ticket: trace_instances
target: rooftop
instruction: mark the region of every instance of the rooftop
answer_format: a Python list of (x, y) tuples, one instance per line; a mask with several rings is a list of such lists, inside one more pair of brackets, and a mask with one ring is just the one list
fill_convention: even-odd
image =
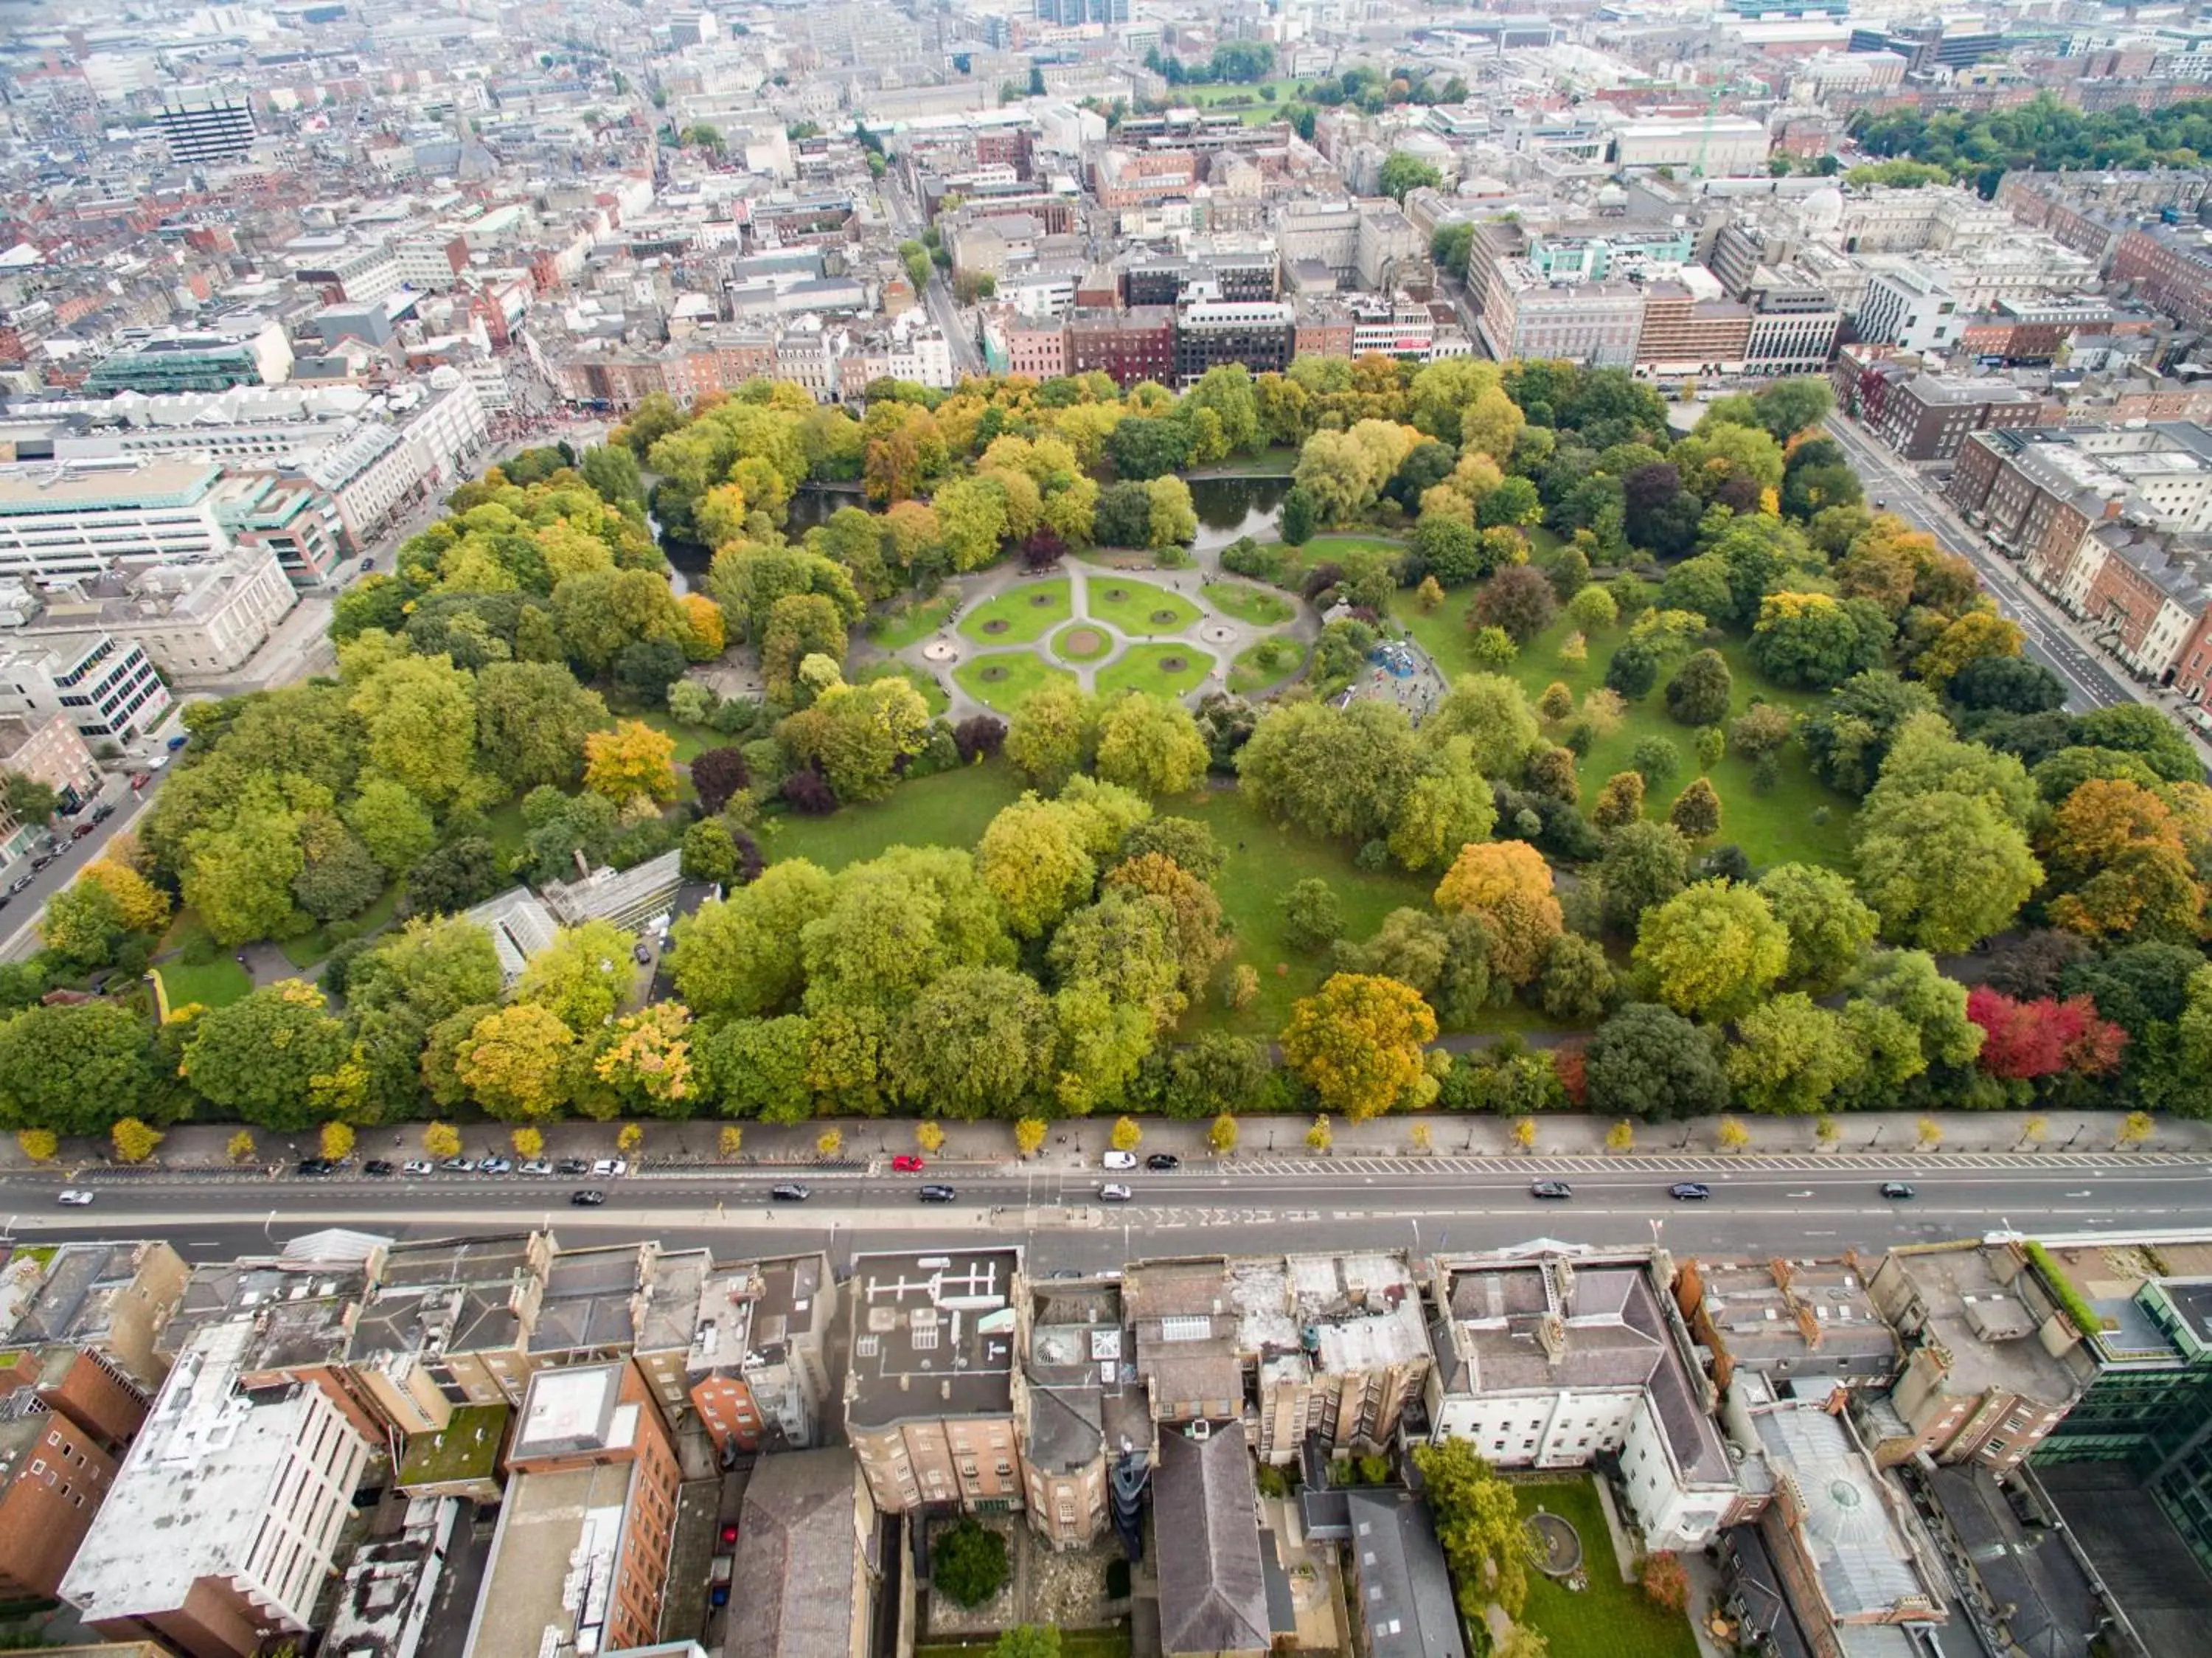
[(240, 1368), (247, 1375), (336, 1362), (346, 1356), (354, 1313), (368, 1289), (369, 1272), (361, 1265), (333, 1265), (313, 1270), (295, 1270), (267, 1259), (205, 1264), (194, 1269), (179, 1306), (162, 1333), (161, 1344), (168, 1352), (179, 1352), (193, 1333), (219, 1325), (234, 1325), (246, 1332), (240, 1359)]
[(408, 1435), (395, 1481), (400, 1487), (432, 1486), (494, 1478), (511, 1411), (504, 1403), (455, 1407), (447, 1428), (436, 1432)]
[(2045, 1404), (2063, 1404), (2075, 1398), (2080, 1386), (2068, 1364), (2046, 1351), (2036, 1334), (2042, 1315), (2022, 1301), (2011, 1258), (2002, 1247), (1975, 1244), (1916, 1251), (1892, 1251), (1882, 1271), (1895, 1271), (1924, 1314), (1916, 1324), (1907, 1309), (1883, 1302), (1902, 1332), (1942, 1349), (1954, 1388), (1973, 1393), (2001, 1388)]
[(1426, 1506), (1407, 1491), (1352, 1490), (1347, 1499), (1360, 1594), (1358, 1607), (1366, 1631), (1365, 1649), (1375, 1658), (1460, 1658), (1465, 1652), (1454, 1594), (1440, 1543)]
[(1803, 1510), (1802, 1533), (1830, 1610), (1838, 1618), (1853, 1619), (1883, 1612), (1917, 1610), (1938, 1621), (1942, 1614), (1915, 1570), (1911, 1551), (1871, 1464), (1853, 1443), (1841, 1419), (1814, 1405), (1781, 1405), (1754, 1414), (1757, 1430), (1778, 1478), (1790, 1482)]
[(2088, 1658), (2104, 1623), (2094, 1588), (2058, 1533), (2045, 1527), (2025, 1527), (1995, 1478), (1970, 1464), (1929, 1467), (1923, 1475), (1926, 1490), (1978, 1578), (2014, 1650), (2027, 1658)]
[(66, 1243), (54, 1253), (42, 1283), (6, 1338), (11, 1345), (28, 1345), (53, 1343), (94, 1345), (104, 1339), (111, 1327), (116, 1300), (135, 1283), (144, 1251), (163, 1246), (134, 1243)]
[(847, 1291), (852, 1304), (853, 1350), (846, 1391), (848, 1422), (865, 1427), (879, 1427), (919, 1417), (1003, 1415), (1011, 1410), (1011, 1381), (1018, 1314), (1012, 1300), (1021, 1252), (1010, 1247), (940, 1253), (864, 1255), (856, 1259)]
[(646, 1242), (557, 1253), (551, 1261), (527, 1350), (535, 1356), (633, 1345), (635, 1338), (637, 1299), (650, 1268), (655, 1246)]
[(1765, 1259), (1700, 1259), (1694, 1264), (1705, 1314), (1730, 1356), (1741, 1366), (1785, 1375), (1808, 1364), (1820, 1372), (1849, 1368), (1873, 1380), (1885, 1380), (1893, 1372), (1898, 1356), (1897, 1338), (1873, 1307), (1856, 1261)]
[(1231, 1422), (1198, 1439), (1182, 1433), (1164, 1436), (1153, 1491), (1163, 1650), (1170, 1652), (1226, 1652), (1269, 1649), (1273, 1645), (1257, 1523), (1257, 1500), (1251, 1461), (1242, 1423)]
[(526, 1233), (392, 1247), (376, 1284), (356, 1319), (346, 1356), (356, 1362), (386, 1355), (427, 1355), (515, 1348), (521, 1338), (532, 1281), (542, 1269), (544, 1243)]
[(713, 1268), (708, 1250), (700, 1249), (654, 1253), (647, 1264), (643, 1283), (636, 1296), (635, 1348), (640, 1352), (689, 1351), (695, 1342), (704, 1289)]
[(732, 1602), (746, 1614), (731, 1621), (726, 1651), (730, 1658), (787, 1658), (788, 1655), (844, 1653), (852, 1644), (853, 1587), (861, 1564), (856, 1557), (856, 1463), (851, 1451), (838, 1448), (785, 1454), (761, 1460), (746, 1489), (741, 1531), (733, 1570)]
[(222, 477), (222, 468), (200, 460), (154, 459), (124, 466), (105, 466), (66, 467), (51, 463), (0, 467), (0, 515), (18, 515), (105, 509), (129, 509), (155, 506), (188, 506), (205, 497)]
[(601, 1643), (635, 1466), (623, 1462), (554, 1472), (519, 1472), (508, 1487), (465, 1649), (471, 1658), (539, 1658), (546, 1652), (596, 1653)]
[(362, 1545), (347, 1564), (322, 1646), (334, 1658), (384, 1658), (394, 1655), (413, 1655), (420, 1631), (419, 1619), (441, 1579), (445, 1550), (460, 1510), (458, 1502), (426, 1497), (408, 1503), (400, 1535)]
[(1104, 1450), (1150, 1445), (1150, 1413), (1133, 1361), (1133, 1344), (1123, 1320), (1120, 1283), (1112, 1278), (1068, 1281), (1047, 1280), (1031, 1285), (1029, 1350), (1024, 1364), (1029, 1404), (1025, 1454), (1030, 1462), (1047, 1470), (1065, 1471), (1084, 1466)]
[(515, 1463), (528, 1459), (556, 1459), (629, 1448), (635, 1440), (640, 1405), (622, 1399), (625, 1361), (610, 1363), (544, 1368), (532, 1374), (509, 1454)]

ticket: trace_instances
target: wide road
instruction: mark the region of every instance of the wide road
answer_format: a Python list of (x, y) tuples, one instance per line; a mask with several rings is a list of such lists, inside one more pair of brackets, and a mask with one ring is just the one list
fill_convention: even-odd
[[(582, 1240), (653, 1236), (672, 1247), (706, 1246), (724, 1258), (826, 1246), (842, 1265), (856, 1249), (900, 1249), (988, 1236), (1026, 1244), (1037, 1270), (1107, 1268), (1147, 1256), (1386, 1246), (1422, 1250), (1492, 1248), (1540, 1238), (1610, 1246), (1660, 1240), (1679, 1251), (1831, 1255), (2011, 1229), (2049, 1235), (2212, 1228), (2212, 1161), (2175, 1153), (1918, 1154), (1903, 1150), (1747, 1157), (1693, 1154), (1607, 1157), (1249, 1158), (1232, 1169), (1206, 1167), (1114, 1176), (1067, 1167), (939, 1162), (925, 1176), (890, 1174), (885, 1162), (830, 1171), (665, 1169), (607, 1182), (470, 1175), (312, 1179), (256, 1173), (87, 1170), (76, 1180), (98, 1195), (90, 1209), (60, 1207), (61, 1173), (0, 1176), (0, 1227), (15, 1241), (160, 1235), (201, 1259), (263, 1253), (305, 1231), (338, 1226), (414, 1239), (542, 1225)], [(805, 1203), (772, 1203), (769, 1188), (777, 1179), (801, 1180), (812, 1194)], [(1528, 1190), (1535, 1177), (1570, 1181), (1571, 1200), (1540, 1201)], [(924, 1206), (916, 1193), (924, 1178), (954, 1186), (954, 1203)], [(1680, 1179), (1705, 1181), (1710, 1200), (1673, 1201), (1667, 1188)], [(603, 1208), (573, 1208), (570, 1190), (593, 1183), (608, 1194)], [(1107, 1177), (1127, 1182), (1132, 1202), (1100, 1202), (1098, 1186)], [(1911, 1181), (1912, 1200), (1885, 1200), (1878, 1187), (1891, 1178)]]
[(2022, 626), (2027, 655), (2050, 667), (2067, 687), (2069, 709), (2077, 713), (2132, 700), (2122, 682), (2060, 623), (2052, 619), (2029, 589), (2015, 567), (1958, 520), (1948, 503), (1909, 465), (1840, 413), (1828, 418), (1826, 428), (1844, 448), (1865, 486), (1869, 505), (1879, 498), (1887, 510), (1934, 535), (1942, 547), (1969, 559), (2004, 614)]

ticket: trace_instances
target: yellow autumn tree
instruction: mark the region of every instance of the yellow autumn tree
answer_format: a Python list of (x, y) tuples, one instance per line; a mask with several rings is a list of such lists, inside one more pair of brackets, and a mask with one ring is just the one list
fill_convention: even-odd
[(564, 1099), (563, 1069), (576, 1036), (550, 1009), (526, 1001), (500, 1009), (481, 1020), (455, 1049), (455, 1075), (489, 1115), (509, 1120), (540, 1119), (554, 1114)]
[(1541, 971), (1553, 941), (1564, 932), (1564, 915), (1553, 893), (1552, 871), (1540, 853), (1524, 840), (1467, 843), (1441, 881), (1433, 896), (1437, 908), (1446, 915), (1472, 914), (1480, 919), (1490, 936), (1491, 971), (1516, 986), (1528, 983)]
[(131, 933), (161, 934), (168, 925), (172, 907), (168, 896), (155, 887), (136, 870), (105, 856), (84, 868), (77, 879), (100, 887), (115, 900), (118, 919)]
[(726, 622), (720, 606), (702, 594), (690, 594), (678, 600), (685, 627), (684, 651), (688, 660), (702, 662), (712, 661), (722, 655), (726, 646)]
[(641, 722), (625, 719), (610, 731), (592, 733), (586, 740), (586, 787), (620, 804), (641, 795), (663, 804), (674, 799), (677, 787), (673, 761), (675, 741)]
[(615, 1025), (612, 1039), (594, 1062), (595, 1073), (629, 1102), (656, 1114), (674, 1114), (673, 1109), (694, 1096), (696, 1088), (691, 1051), (691, 1021), (689, 1009), (678, 1003), (662, 1001), (622, 1019)]

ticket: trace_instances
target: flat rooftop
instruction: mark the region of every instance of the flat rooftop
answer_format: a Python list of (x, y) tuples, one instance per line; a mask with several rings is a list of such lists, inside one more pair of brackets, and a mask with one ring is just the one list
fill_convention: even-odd
[(1939, 1344), (1949, 1355), (1952, 1386), (1963, 1393), (2002, 1387), (2043, 1403), (2057, 1404), (2073, 1400), (2081, 1387), (2070, 1367), (2045, 1350), (2035, 1334), (2040, 1320), (1991, 1261), (1992, 1247), (1978, 1245), (1891, 1255), (1927, 1313), (1923, 1338)]
[(154, 506), (185, 506), (203, 498), (222, 478), (223, 469), (202, 460), (145, 460), (131, 466), (65, 468), (53, 462), (0, 467), (0, 515), (23, 515)]
[(538, 1658), (545, 1652), (591, 1653), (599, 1649), (635, 1467), (627, 1462), (563, 1472), (517, 1473), (508, 1487), (465, 1649), (467, 1658)]
[(846, 1291), (852, 1306), (853, 1347), (846, 1393), (848, 1422), (865, 1427), (879, 1427), (916, 1417), (999, 1415), (1010, 1411), (1017, 1312), (1012, 1301), (1020, 1250), (1010, 1247), (912, 1254), (873, 1254), (857, 1257)]
[(447, 1427), (436, 1432), (408, 1435), (395, 1478), (402, 1489), (494, 1478), (511, 1411), (504, 1403), (455, 1407)]
[(649, 1244), (629, 1244), (558, 1253), (552, 1259), (527, 1349), (533, 1356), (606, 1347), (629, 1347), (635, 1338), (635, 1302), (647, 1271)]
[(532, 1376), (510, 1452), (511, 1460), (564, 1457), (629, 1448), (635, 1440), (639, 1405), (621, 1399), (625, 1361), (608, 1363), (540, 1369)]
[(388, 1355), (513, 1349), (520, 1342), (523, 1326), (520, 1308), (537, 1271), (540, 1252), (529, 1233), (394, 1246), (386, 1255), (374, 1289), (356, 1320), (346, 1356), (356, 1362)]
[(240, 1366), (246, 1374), (338, 1361), (346, 1356), (354, 1311), (367, 1292), (368, 1273), (359, 1265), (330, 1265), (310, 1271), (292, 1271), (264, 1260), (204, 1265), (194, 1270), (179, 1307), (162, 1332), (161, 1345), (178, 1353), (194, 1332), (232, 1322), (248, 1331)]
[(1850, 1369), (1874, 1381), (1887, 1378), (1899, 1355), (1896, 1338), (1869, 1299), (1863, 1274), (1854, 1264), (1839, 1260), (1700, 1259), (1695, 1265), (1706, 1314), (1736, 1363), (1784, 1375), (1810, 1362), (1820, 1370)]
[(708, 1251), (701, 1249), (657, 1253), (650, 1262), (637, 1301), (635, 1346), (637, 1352), (688, 1352), (693, 1344), (701, 1310), (702, 1290), (713, 1269)]

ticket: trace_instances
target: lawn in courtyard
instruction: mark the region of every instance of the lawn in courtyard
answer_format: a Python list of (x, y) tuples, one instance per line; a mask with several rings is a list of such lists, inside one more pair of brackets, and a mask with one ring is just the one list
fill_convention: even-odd
[(1266, 691), (1297, 674), (1304, 668), (1308, 653), (1305, 646), (1286, 634), (1270, 636), (1248, 646), (1235, 657), (1227, 683), (1231, 692), (1247, 695)]
[(974, 607), (959, 621), (958, 629), (963, 637), (988, 646), (1033, 643), (1071, 616), (1070, 582), (1065, 576), (1016, 586)]
[(1149, 643), (1131, 645), (1119, 660), (1097, 672), (1095, 688), (1102, 697), (1133, 690), (1156, 695), (1179, 697), (1195, 690), (1214, 669), (1217, 660), (1208, 653), (1185, 643)]
[(876, 856), (892, 844), (974, 847), (994, 815), (1020, 795), (1024, 784), (1010, 765), (994, 760), (902, 783), (884, 800), (845, 807), (827, 817), (781, 816), (767, 820), (764, 849), (773, 861), (804, 856), (830, 870)]
[(1186, 1034), (1212, 1029), (1272, 1039), (1287, 1021), (1292, 1001), (1314, 991), (1332, 969), (1326, 951), (1306, 955), (1292, 949), (1286, 940), (1279, 900), (1300, 880), (1316, 876), (1330, 883), (1342, 904), (1347, 937), (1370, 937), (1389, 911), (1403, 905), (1427, 909), (1436, 880), (1397, 870), (1364, 871), (1355, 867), (1350, 849), (1273, 824), (1238, 789), (1221, 788), (1190, 802), (1158, 802), (1160, 814), (1188, 816), (1207, 824), (1223, 849), (1224, 866), (1215, 885), (1234, 937), (1228, 964), (1249, 964), (1260, 972), (1260, 992), (1252, 1005), (1242, 1009), (1227, 1009), (1217, 994), (1185, 1019)]
[[(1735, 842), (1758, 867), (1798, 861), (1839, 866), (1848, 863), (1853, 802), (1814, 777), (1801, 749), (1793, 743), (1782, 753), (1778, 783), (1764, 796), (1752, 788), (1752, 763), (1729, 753), (1707, 774), (1723, 802), (1723, 824), (1715, 843)], [(1694, 729), (1675, 722), (1665, 712), (1662, 683), (1639, 703), (1631, 704), (1618, 730), (1600, 738), (1578, 764), (1582, 803), (1586, 810), (1608, 777), (1628, 769), (1638, 741), (1656, 735), (1675, 744), (1682, 764), (1673, 780), (1647, 790), (1647, 817), (1662, 820), (1677, 794), (1698, 774)], [(1603, 685), (1607, 665), (1627, 631), (1617, 627), (1589, 638), (1585, 660), (1578, 664), (1561, 660), (1559, 650), (1574, 630), (1563, 618), (1532, 641), (1507, 671), (1534, 701), (1554, 680), (1566, 685), (1577, 700)], [(1395, 595), (1392, 613), (1449, 677), (1478, 670), (1468, 653), (1466, 620), (1473, 591), (1458, 589), (1434, 613), (1423, 615), (1407, 591)], [(1743, 711), (1755, 698), (1796, 710), (1820, 702), (1820, 694), (1783, 688), (1765, 680), (1749, 660), (1745, 642), (1729, 636), (1717, 646), (1734, 677), (1730, 717)]]
[(866, 629), (868, 638), (889, 652), (914, 644), (940, 630), (945, 625), (957, 600), (957, 593), (949, 590), (928, 599), (903, 604), (869, 619)]
[(1107, 655), (1114, 647), (1115, 642), (1111, 631), (1088, 621), (1073, 624), (1054, 637), (1051, 646), (1054, 654), (1063, 660), (1073, 661), (1091, 661)]
[(1160, 587), (1118, 575), (1091, 577), (1087, 585), (1086, 611), (1091, 617), (1108, 623), (1126, 637), (1141, 638), (1180, 633), (1200, 619), (1200, 612), (1188, 599)]
[[(233, 952), (218, 948), (213, 960), (204, 965), (189, 965), (173, 955), (156, 966), (171, 1012), (194, 1002), (209, 1008), (226, 1006), (244, 997), (253, 988), (251, 976), (236, 962)], [(195, 941), (208, 939), (207, 930), (190, 908), (179, 911), (160, 947), (164, 951), (181, 951)]]
[[(1295, 101), (1298, 82), (1291, 78), (1280, 78), (1261, 83), (1232, 82), (1200, 86), (1184, 85), (1170, 89), (1175, 102), (1206, 106), (1231, 103), (1244, 125), (1265, 125), (1281, 119), (1284, 107)], [(1272, 101), (1262, 97), (1261, 87), (1271, 88), (1275, 95)], [(1238, 100), (1250, 100), (1249, 104), (1238, 104)]]
[(989, 653), (958, 664), (953, 670), (954, 680), (969, 696), (1001, 714), (1011, 715), (1024, 697), (1046, 684), (1057, 680), (1073, 683), (1073, 675), (1065, 670), (1051, 667), (1033, 652), (1018, 650)]
[(1256, 626), (1273, 627), (1290, 620), (1296, 613), (1295, 604), (1277, 593), (1249, 582), (1226, 581), (1206, 583), (1200, 592), (1216, 611)]
[(885, 661), (872, 663), (856, 671), (852, 678), (854, 684), (866, 685), (888, 678), (903, 678), (921, 695), (933, 716), (944, 715), (950, 708), (950, 698), (933, 674), (921, 667), (903, 662)]
[(1523, 1515), (1534, 1514), (1539, 1505), (1573, 1524), (1583, 1544), (1587, 1588), (1577, 1592), (1532, 1570), (1522, 1619), (1548, 1638), (1550, 1658), (1697, 1658), (1699, 1649), (1686, 1617), (1655, 1606), (1637, 1586), (1622, 1582), (1596, 1493), (1589, 1478), (1572, 1481), (1515, 1482), (1515, 1496)]

